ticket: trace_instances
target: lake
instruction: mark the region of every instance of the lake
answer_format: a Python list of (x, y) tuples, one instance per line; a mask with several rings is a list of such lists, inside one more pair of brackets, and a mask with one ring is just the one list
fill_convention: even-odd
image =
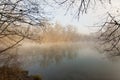
[(99, 52), (95, 47), (95, 43), (93, 42), (80, 42), (78, 43), (71, 43), (47, 44), (40, 44), (42, 45), (36, 44), (25, 44), (18, 49), (18, 54), (20, 55), (19, 59), (20, 58), (22, 68), (29, 71), (29, 75), (41, 75), (43, 80), (120, 80), (120, 62), (119, 58), (117, 59), (115, 59), (111, 57), (109, 57), (104, 54)]

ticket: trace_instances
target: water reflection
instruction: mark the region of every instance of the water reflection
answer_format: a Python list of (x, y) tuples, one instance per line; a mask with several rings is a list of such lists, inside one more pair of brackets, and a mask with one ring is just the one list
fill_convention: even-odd
[(49, 66), (51, 64), (59, 64), (62, 60), (67, 59), (72, 59), (76, 57), (77, 56), (77, 52), (79, 51), (77, 51), (80, 47), (77, 46), (73, 44), (69, 45), (71, 44), (64, 45), (56, 44), (52, 45), (49, 45), (45, 46), (47, 45), (41, 46), (36, 46), (26, 47), (19, 49), (19, 52), (21, 61), (25, 62), (23, 63), (28, 63), (29, 67), (31, 64), (32, 66), (34, 62), (35, 63), (40, 64), (40, 66), (45, 67)]
[(44, 45), (36, 46), (37, 45), (31, 46), (25, 46), (20, 48), (19, 51), (20, 59), (23, 64), (23, 66), (22, 67), (30, 71), (30, 74), (39, 74), (42, 76), (43, 80), (120, 80), (119, 73), (120, 75), (120, 70), (119, 66), (120, 66), (118, 63), (114, 63), (108, 60), (103, 54), (99, 54), (99, 52), (90, 46), (94, 45), (93, 44), (93, 43), (91, 44), (83, 44), (87, 46), (81, 46), (81, 44), (64, 44), (46, 45), (48, 46)]

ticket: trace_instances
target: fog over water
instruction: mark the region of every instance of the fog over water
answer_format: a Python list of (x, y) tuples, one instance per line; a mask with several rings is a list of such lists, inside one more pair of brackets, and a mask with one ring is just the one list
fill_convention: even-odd
[(120, 62), (119, 60), (115, 61), (110, 60), (106, 55), (101, 53), (96, 49), (95, 44), (94, 42), (89, 42), (83, 41), (85, 42), (73, 43), (65, 43), (49, 44), (45, 45), (45, 44), (38, 45), (40, 44), (32, 44), (28, 46), (28, 44), (20, 47), (18, 50), (18, 54), (19, 53), (22, 66), (24, 69), (29, 71), (30, 72), (29, 75), (35, 74), (40, 75), (42, 76), (43, 80), (120, 80), (119, 73), (120, 75), (120, 70), (119, 65), (120, 67)]

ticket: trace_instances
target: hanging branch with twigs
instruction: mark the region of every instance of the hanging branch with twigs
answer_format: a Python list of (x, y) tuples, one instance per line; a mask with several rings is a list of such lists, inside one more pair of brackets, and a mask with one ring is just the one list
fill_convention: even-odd
[(64, 5), (66, 6), (66, 12), (67, 12), (71, 9), (76, 9), (75, 12), (75, 14), (79, 20), (80, 15), (86, 13), (87, 13), (89, 7), (95, 5), (100, 2), (101, 4), (105, 4), (103, 3), (106, 1), (110, 4), (111, 4), (111, 0), (57, 0), (53, 0), (54, 2), (61, 6)]
[(104, 45), (104, 50), (108, 52), (112, 55), (120, 55), (120, 46), (119, 48), (120, 44), (120, 21), (118, 19), (117, 20), (115, 16), (112, 16), (109, 12), (108, 15), (110, 19), (107, 21), (105, 23), (102, 27), (101, 31), (100, 29), (100, 34), (99, 38), (102, 42), (103, 47)]
[[(5, 48), (1, 50), (0, 48), (0, 53), (4, 53), (3, 52), (14, 47), (25, 38), (31, 39), (30, 38), (29, 33), (30, 27), (25, 25), (40, 26), (42, 25), (42, 22), (45, 18), (44, 13), (44, 9), (40, 8), (40, 6), (36, 3), (30, 0), (1, 0), (0, 3), (0, 42), (1, 46), (6, 46)], [(26, 27), (21, 27), (21, 26), (25, 26)], [(9, 46), (7, 45), (8, 43), (9, 45)]]

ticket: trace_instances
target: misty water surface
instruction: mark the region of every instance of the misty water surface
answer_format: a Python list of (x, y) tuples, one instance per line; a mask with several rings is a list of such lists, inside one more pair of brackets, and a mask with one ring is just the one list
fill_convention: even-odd
[(113, 61), (107, 58), (106, 55), (99, 52), (98, 51), (95, 47), (94, 44), (94, 42), (88, 42), (90, 43), (85, 42), (81, 42), (79, 43), (72, 43), (48, 44), (43, 44), (39, 45), (37, 44), (31, 45), (27, 44), (19, 48), (18, 51), (22, 65), (22, 66), (24, 69), (29, 71), (29, 75), (36, 75), (34, 74), (41, 75), (43, 79), (44, 80), (120, 80), (120, 62), (119, 60), (115, 61)]

